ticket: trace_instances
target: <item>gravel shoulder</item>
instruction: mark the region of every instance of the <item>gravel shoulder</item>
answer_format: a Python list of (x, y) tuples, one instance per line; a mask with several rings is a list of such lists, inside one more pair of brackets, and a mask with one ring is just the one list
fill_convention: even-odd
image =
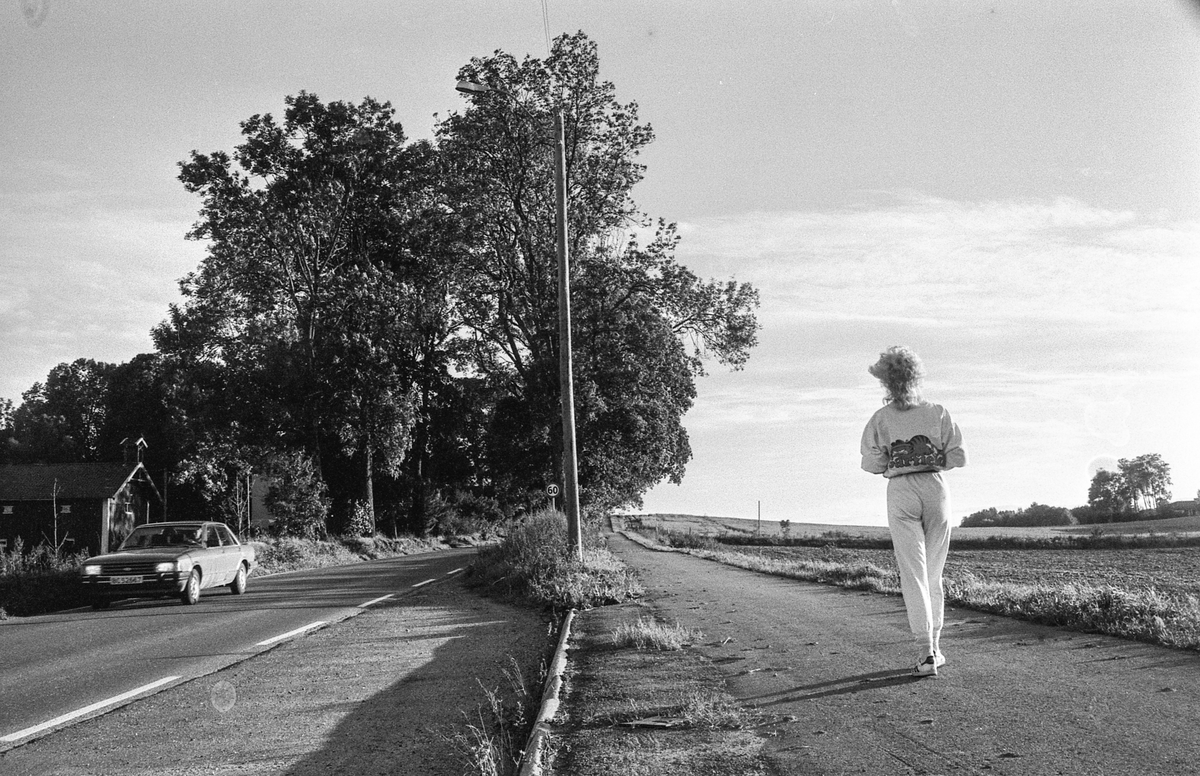
[(275, 774), (306, 776), (317, 774), (419, 774), (423, 776), (456, 776), (468, 771), (450, 739), (464, 731), (486, 699), (483, 688), (507, 690), (514, 659), (536, 693), (539, 670), (554, 642), (549, 621), (538, 613), (479, 596), (454, 577), (364, 610), (361, 614), (290, 641), (229, 668), (177, 686), (0, 754), (0, 774), (40, 776), (175, 776)]
[[(1200, 746), (1193, 732), (1200, 723), (1200, 655), (1090, 634), (1078, 633), (960, 609), (949, 609), (943, 645), (950, 661), (935, 680), (909, 676), (912, 647), (900, 598), (845, 590), (754, 573), (672, 552), (652, 552), (614, 534), (609, 547), (639, 573), (646, 590), (641, 612), (704, 633), (685, 653), (618, 650), (598, 636), (616, 626), (617, 610), (583, 613), (570, 658), (572, 667), (556, 733), (558, 757), (553, 772), (575, 776), (606, 773), (847, 774), (1064, 774), (1194, 774)], [(698, 683), (735, 700), (745, 711), (751, 724), (734, 732), (746, 759), (705, 771), (713, 756), (702, 739), (624, 726), (594, 714), (599, 703), (669, 709), (675, 692)]]

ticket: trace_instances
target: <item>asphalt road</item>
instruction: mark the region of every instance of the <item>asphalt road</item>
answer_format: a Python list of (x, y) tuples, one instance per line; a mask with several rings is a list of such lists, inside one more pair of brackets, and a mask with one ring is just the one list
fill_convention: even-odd
[(185, 606), (173, 599), (126, 601), (102, 611), (84, 609), (0, 622), (0, 655), (4, 655), (0, 675), (0, 752), (60, 728), (235, 664), (294, 638), (362, 612), (364, 607), (384, 605), (393, 597), (462, 571), (476, 551), (469, 549), (441, 551), (353, 565), (251, 578), (246, 595), (234, 596), (225, 588), (206, 591), (196, 606)]
[(722, 670), (728, 691), (763, 717), (767, 756), (779, 774), (950, 774), (1077, 775), (1196, 774), (1200, 756), (1200, 655), (1092, 634), (1078, 633), (960, 609), (949, 609), (942, 645), (949, 661), (935, 680), (910, 677), (913, 648), (900, 598), (845, 590), (754, 573), (676, 553), (652, 552), (616, 535), (609, 546), (642, 575), (648, 601), (659, 617), (704, 632), (698, 649)]

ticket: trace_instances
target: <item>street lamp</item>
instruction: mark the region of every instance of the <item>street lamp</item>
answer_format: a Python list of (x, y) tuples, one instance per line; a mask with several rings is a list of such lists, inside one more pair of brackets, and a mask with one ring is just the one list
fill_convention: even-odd
[[(555, 149), (556, 237), (558, 272), (559, 339), (560, 349), (559, 358), (561, 409), (563, 436), (564, 509), (567, 519), (569, 555), (582, 562), (582, 534), (580, 517), (573, 381), (573, 363), (571, 331), (569, 258), (566, 201), (567, 183), (565, 153), (565, 129), (561, 104), (556, 102), (554, 108)], [(487, 85), (468, 81), (459, 81), (455, 90), (472, 97), (491, 91), (499, 91)]]

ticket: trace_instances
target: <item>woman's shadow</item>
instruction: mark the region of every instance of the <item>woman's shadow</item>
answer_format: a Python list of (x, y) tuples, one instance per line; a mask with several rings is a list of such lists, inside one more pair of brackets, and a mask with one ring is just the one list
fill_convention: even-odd
[(745, 698), (746, 702), (760, 708), (804, 700), (809, 700), (833, 696), (853, 694), (879, 688), (904, 685), (927, 678), (915, 675), (909, 670), (888, 670), (853, 676), (788, 689)]

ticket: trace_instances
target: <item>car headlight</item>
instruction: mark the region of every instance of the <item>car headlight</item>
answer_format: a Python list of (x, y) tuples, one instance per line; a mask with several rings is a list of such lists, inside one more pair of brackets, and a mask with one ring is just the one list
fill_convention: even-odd
[(98, 565), (86, 565), (82, 567), (82, 574), (88, 576), (95, 575), (99, 575), (101, 572), (101, 567)]
[(177, 571), (177, 562), (171, 561), (173, 562), (168, 562), (158, 563), (155, 567), (155, 573), (167, 573)]

